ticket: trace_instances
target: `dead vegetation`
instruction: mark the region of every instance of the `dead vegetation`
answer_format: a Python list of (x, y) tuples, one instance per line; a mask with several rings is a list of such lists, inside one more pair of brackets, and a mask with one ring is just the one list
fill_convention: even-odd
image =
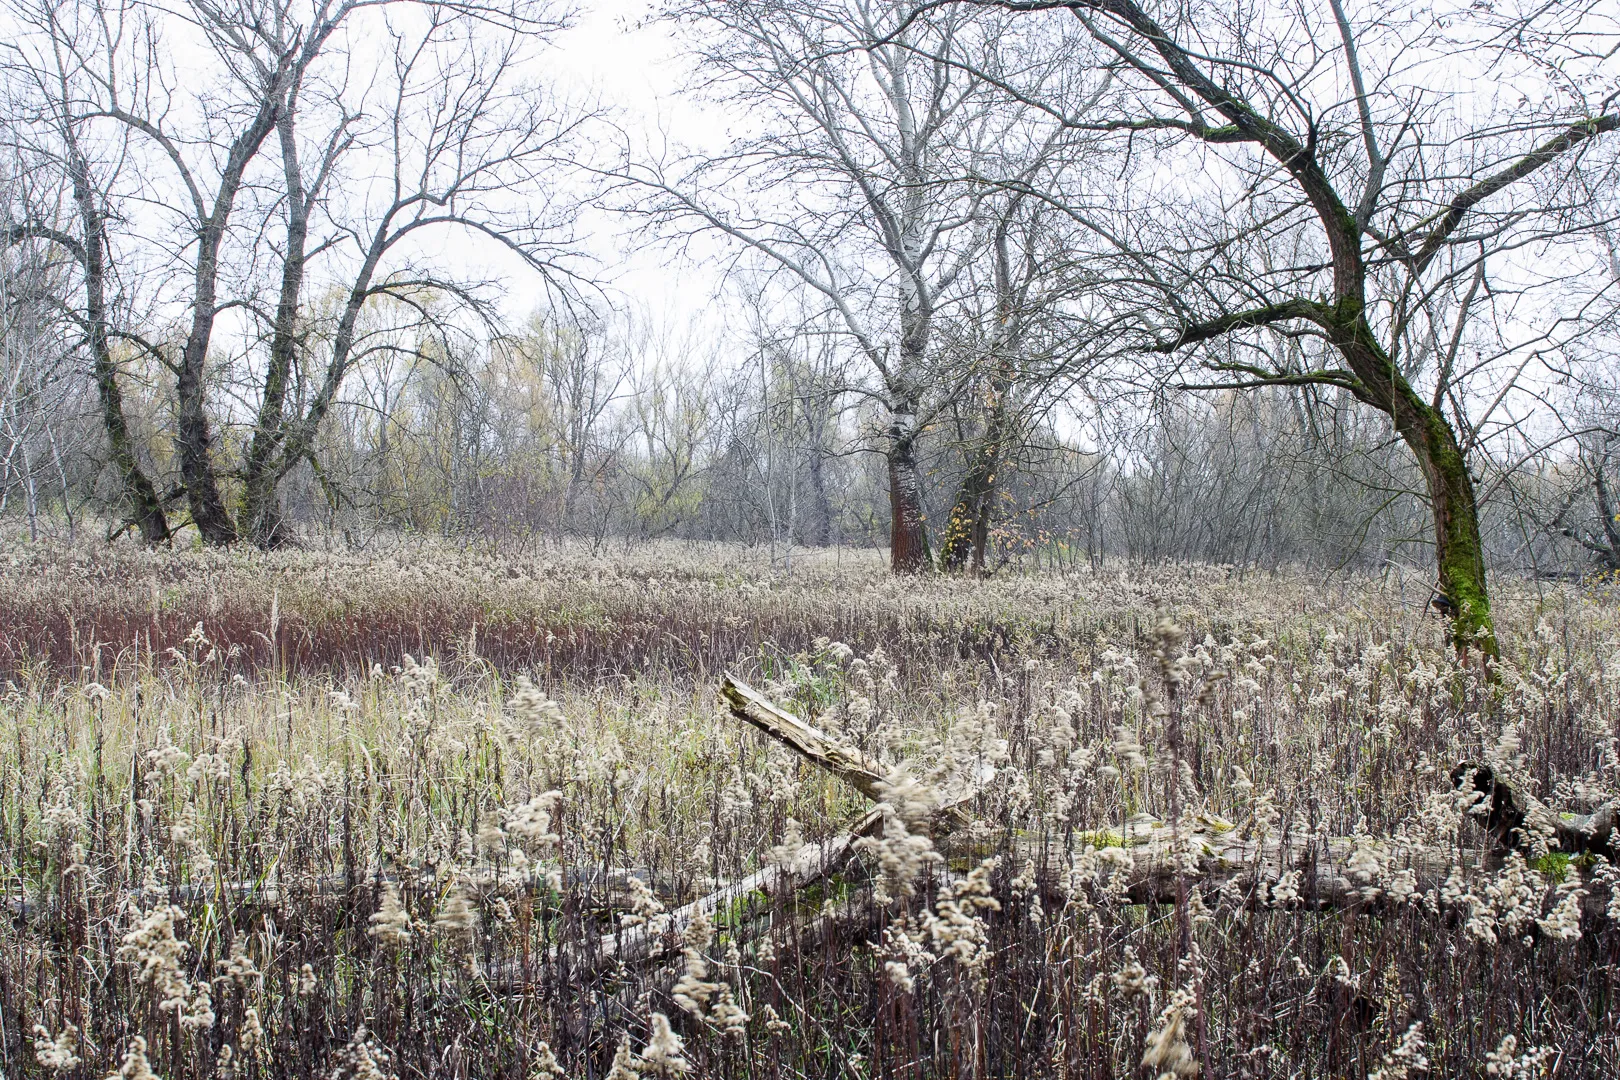
[[(1613, 848), (1620, 630), (1612, 596), (1563, 589), (1500, 604), (1505, 659), (1494, 685), (1455, 660), (1437, 625), (1388, 587), (1183, 568), (971, 582), (895, 581), (846, 553), (778, 578), (734, 549), (660, 550), (609, 562), (560, 554), (549, 565), (430, 548), (374, 559), (14, 548), (0, 571), (8, 676), (0, 757), (0, 868), (11, 916), (0, 930), (0, 1031), (9, 1075), (101, 1078), (123, 1066), (173, 1078), (235, 1075), (875, 1077), (1419, 1075), (1611, 1076), (1619, 1064)], [(342, 657), (341, 627), (318, 614), (350, 605), (353, 623), (415, 627), (370, 665)], [(493, 631), (543, 616), (549, 633), (522, 659), (484, 652)], [(283, 648), (302, 619), (313, 626), (303, 652)], [(153, 638), (115, 638), (141, 612)]]

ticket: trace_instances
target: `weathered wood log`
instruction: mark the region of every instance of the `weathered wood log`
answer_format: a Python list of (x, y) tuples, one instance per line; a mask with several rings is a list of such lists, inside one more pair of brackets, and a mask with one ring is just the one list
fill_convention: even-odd
[(1117, 885), (1127, 901), (1138, 904), (1174, 904), (1180, 888), (1197, 889), (1212, 908), (1218, 894), (1249, 908), (1319, 909), (1360, 907), (1381, 909), (1421, 900), (1424, 892), (1440, 887), (1455, 867), (1473, 868), (1479, 860), (1469, 852), (1376, 840), (1358, 842), (1353, 838), (1250, 833), (1218, 819), (1204, 818), (1178, 830), (1158, 821), (1134, 821), (1122, 829), (1085, 834), (1081, 844), (1119, 848), (1130, 857), (1127, 865), (1111, 872), (1122, 876)]
[[(841, 871), (854, 853), (856, 840), (881, 828), (884, 815), (874, 807), (849, 830), (821, 842), (804, 844), (795, 855), (741, 878), (672, 911), (653, 916), (633, 925), (620, 927), (578, 944), (552, 950), (543, 957), (545, 965), (566, 965), (569, 969), (595, 971), (612, 964), (628, 965), (678, 955), (686, 931), (700, 915), (712, 919), (725, 909), (757, 899), (767, 901), (794, 895)], [(492, 987), (508, 991), (522, 989), (543, 977), (544, 969), (508, 964), (487, 974)]]
[[(610, 963), (632, 964), (677, 956), (686, 930), (700, 914), (713, 919), (718, 912), (753, 899), (769, 902), (796, 895), (842, 872), (857, 852), (857, 841), (880, 833), (886, 817), (881, 807), (873, 807), (848, 830), (823, 841), (805, 844), (784, 862), (768, 866), (681, 907), (657, 917), (657, 926), (650, 923), (624, 928), (600, 935), (595, 941), (574, 949), (569, 958), (571, 965), (595, 969)], [(934, 820), (943, 826), (963, 818), (962, 805), (972, 797), (970, 793), (951, 800), (935, 810)], [(493, 981), (509, 989), (531, 980), (535, 972), (520, 973), (508, 967), (502, 970)], [(556, 963), (561, 957), (553, 952), (547, 962)]]
[(881, 829), (883, 818), (880, 810), (869, 810), (851, 829), (821, 842), (804, 844), (796, 854), (779, 864), (771, 865), (728, 884), (707, 895), (658, 917), (663, 920), (662, 933), (653, 933), (649, 924), (602, 935), (595, 954), (599, 959), (628, 963), (678, 951), (685, 931), (700, 915), (711, 919), (722, 910), (754, 898), (772, 900), (793, 895), (843, 870), (855, 852), (856, 841)]
[(790, 713), (780, 708), (746, 684), (726, 673), (723, 677), (721, 692), (730, 707), (732, 714), (786, 745), (851, 786), (874, 802), (883, 802), (880, 786), (885, 780), (887, 771), (880, 763), (866, 757), (857, 750), (840, 744), (824, 733)]
[[(1148, 818), (1134, 819), (1119, 829), (1077, 834), (1071, 851), (1022, 840), (1014, 843), (1013, 857), (1036, 866), (1045, 903), (1061, 905), (1070, 899), (1061, 884), (1075, 860), (1089, 849), (1121, 851), (1096, 861), (1108, 864), (1100, 880), (1105, 890), (1132, 904), (1176, 904), (1195, 887), (1207, 906), (1231, 903), (1244, 909), (1289, 911), (1339, 909), (1385, 914), (1439, 912), (1439, 891), (1455, 870), (1481, 870), (1480, 852), (1393, 840), (1254, 832), (1208, 816), (1176, 827)], [(711, 916), (755, 894), (770, 901), (789, 897), (840, 872), (856, 854), (859, 837), (876, 834), (886, 817), (876, 806), (849, 831), (804, 848), (783, 864), (770, 866), (669, 913), (660, 928), (641, 926), (618, 930), (565, 953), (553, 949), (544, 959), (594, 971), (606, 964), (666, 960), (678, 954), (684, 932), (699, 915)], [(883, 767), (782, 709), (728, 674), (721, 687), (733, 714), (800, 753), (876, 802), (882, 800)], [(861, 923), (875, 924), (872, 896), (864, 892), (807, 921), (798, 931), (813, 940)], [(973, 843), (955, 827), (969, 820), (964, 806), (979, 793), (975, 789), (948, 800), (932, 816), (941, 849), (948, 855), (973, 856)], [(1566, 827), (1593, 842), (1613, 843), (1613, 805), (1583, 818), (1564, 818)], [(489, 980), (494, 990), (523, 991), (541, 973), (508, 965)], [(1587, 916), (1606, 919), (1604, 899), (1588, 893), (1582, 906)], [(1509, 792), (1502, 817), (1493, 819), (1498, 826), (1516, 812)], [(1453, 782), (1477, 777), (1460, 766)], [(738, 925), (731, 928), (736, 940), (748, 936)], [(1594, 846), (1575, 846), (1570, 850), (1598, 852)]]
[[(881, 803), (885, 800), (882, 785), (886, 782), (889, 770), (880, 763), (860, 753), (857, 749), (840, 744), (825, 733), (776, 705), (747, 685), (729, 674), (724, 674), (721, 691), (733, 715), (782, 743), (848, 784), (873, 801)], [(962, 805), (971, 800), (971, 793), (946, 799), (933, 816), (933, 824), (944, 831), (967, 825), (969, 818)]]
[[(1456, 868), (1471, 872), (1485, 863), (1475, 851), (1384, 840), (1292, 835), (1257, 836), (1216, 819), (1206, 818), (1181, 831), (1151, 819), (1135, 821), (1119, 831), (1086, 834), (1100, 847), (1119, 847), (1131, 856), (1121, 884), (1124, 897), (1135, 903), (1171, 903), (1183, 888), (1196, 885), (1205, 894), (1234, 891), (1250, 907), (1383, 909), (1421, 903), (1427, 893), (1440, 887)], [(735, 715), (789, 746), (873, 799), (880, 798), (881, 766), (845, 748), (727, 674), (721, 689)], [(1554, 815), (1540, 807), (1566, 852), (1601, 854), (1613, 861), (1616, 809), (1610, 803), (1589, 816)], [(1497, 782), (1492, 796), (1504, 810), (1487, 821), (1489, 831), (1521, 836), (1526, 813), (1518, 809), (1512, 794)], [(939, 844), (949, 855), (966, 853), (951, 835), (953, 827), (966, 821), (962, 797), (936, 817)], [(1018, 843), (1016, 857), (1049, 871), (1067, 869), (1067, 865), (1051, 866), (1053, 855), (1068, 861), (1070, 852), (1042, 852), (1029, 843)], [(1601, 915), (1605, 906), (1589, 893), (1584, 909)], [(1465, 770), (1484, 767), (1460, 766), (1453, 773), (1453, 783), (1463, 782)], [(1491, 784), (1490, 770), (1466, 775)], [(1050, 872), (1041, 877), (1050, 884), (1057, 876)], [(1276, 900), (1279, 882), (1284, 900)]]
[[(566, 958), (568, 965), (595, 970), (612, 963), (630, 964), (673, 957), (679, 952), (683, 933), (700, 914), (708, 917), (755, 894), (767, 900), (794, 895), (841, 872), (855, 854), (857, 840), (880, 832), (886, 817), (879, 805), (870, 810), (848, 830), (819, 843), (807, 844), (782, 864), (769, 866), (660, 917), (660, 926), (644, 925), (618, 929), (572, 950)], [(883, 803), (884, 767), (780, 708), (746, 684), (726, 674), (721, 690), (733, 714), (840, 778), (874, 802)], [(979, 793), (974, 788), (945, 799), (930, 816), (930, 824), (943, 836), (969, 821), (964, 805)], [(491, 983), (509, 991), (531, 983), (537, 972), (519, 971), (509, 966), (492, 975)], [(565, 959), (554, 951), (546, 957), (548, 964)]]

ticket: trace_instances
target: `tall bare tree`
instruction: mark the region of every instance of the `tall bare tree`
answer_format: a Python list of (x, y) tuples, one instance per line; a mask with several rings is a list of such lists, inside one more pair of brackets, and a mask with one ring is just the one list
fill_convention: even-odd
[[(1075, 144), (1052, 139), (1032, 168), (985, 201), (981, 210), (986, 235), (982, 253), (966, 276), (972, 287), (945, 332), (956, 360), (958, 391), (950, 407), (965, 461), (946, 527), (940, 562), (944, 569), (984, 572), (998, 493), (1015, 461), (1020, 434), (1089, 371), (1094, 361), (1108, 346), (1076, 323), (1068, 309), (1091, 285), (1091, 273), (1078, 263), (1069, 223), (1033, 193), (1031, 181), (1039, 173), (1049, 185), (1054, 164), (1063, 168)], [(1055, 163), (1046, 159), (1052, 150), (1061, 150)]]
[[(398, 325), (362, 333), (359, 320), (366, 306), (387, 299), (391, 310), (406, 312), (419, 331), (442, 334), (443, 308), (486, 318), (488, 307), (479, 285), (424, 254), (418, 242), (425, 231), (495, 244), (552, 288), (566, 289), (571, 282), (571, 219), (559, 196), (557, 178), (570, 154), (573, 137), (590, 112), (566, 110), (521, 75), (536, 35), (563, 25), (542, 8), (523, 8), (491, 27), (461, 7), (431, 5), (417, 30), (391, 33), (392, 63), (357, 101), (328, 89), (325, 100), (297, 109), (293, 90), (277, 121), (286, 221), (280, 280), (258, 410), (243, 470), (242, 522), (255, 543), (272, 546), (283, 536), (275, 485), (312, 454), (317, 434), (354, 363), (371, 348), (397, 348)], [(342, 290), (342, 303), (327, 321), (314, 317), (306, 292), (311, 258), (324, 257), (329, 282)], [(328, 185), (364, 181), (368, 195), (358, 200), (332, 200)], [(327, 122), (309, 147), (302, 147), (296, 123), (306, 115)], [(301, 375), (308, 383), (298, 403), (287, 400)], [(316, 226), (324, 226), (325, 237), (311, 237)]]
[[(116, 531), (132, 525), (149, 545), (169, 539), (169, 526), (163, 498), (142, 459), (124, 407), (121, 366), (114, 346), (130, 338), (127, 320), (119, 319), (115, 295), (118, 274), (108, 233), (109, 199), (125, 140), (114, 138), (104, 147), (105, 164), (93, 161), (82, 103), (72, 92), (84, 76), (84, 42), (100, 30), (93, 19), (86, 25), (85, 10), (46, 6), (23, 8), (21, 15), (46, 31), (41, 40), (15, 42), (3, 61), (18, 96), (12, 100), (14, 123), (7, 130), (15, 152), (31, 163), (30, 196), (21, 199), (8, 227), (8, 244), (33, 239), (50, 243), (72, 263), (78, 296), (60, 295), (55, 301), (77, 326), (75, 352), (88, 352), (108, 455), (118, 477), (121, 507), (127, 519)], [(60, 200), (42, 196), (49, 183), (43, 178), (53, 178), (67, 191), (71, 213), (59, 213)]]
[(881, 441), (889, 484), (891, 567), (912, 573), (931, 564), (918, 446), (951, 378), (937, 368), (936, 323), (982, 237), (978, 206), (989, 187), (976, 178), (1003, 141), (1026, 137), (1015, 110), (989, 108), (989, 81), (971, 72), (993, 68), (997, 22), (958, 12), (900, 27), (908, 7), (888, 0), (802, 0), (764, 5), (734, 0), (697, 0), (674, 9), (692, 32), (691, 45), (707, 76), (748, 108), (755, 126), (723, 153), (667, 168), (657, 161), (630, 161), (623, 172), (638, 189), (662, 196), (648, 211), (668, 231), (711, 230), (727, 236), (825, 305), (856, 345), (876, 378), (867, 390), (885, 413)]
[[(1469, 449), (1482, 421), (1469, 419), (1468, 370), (1446, 344), (1459, 339), (1472, 316), (1470, 282), (1491, 271), (1525, 280), (1516, 252), (1554, 246), (1567, 229), (1571, 185), (1559, 182), (1599, 138), (1620, 126), (1614, 98), (1594, 79), (1613, 20), (1599, 4), (1549, 5), (1516, 20), (1465, 9), (1412, 13), (1387, 5), (1356, 20), (1339, 0), (1285, 10), (1247, 2), (1221, 9), (1131, 0), (977, 0), (976, 5), (1022, 12), (1053, 12), (1078, 20), (1128, 74), (1110, 111), (1082, 119), (1081, 125), (1156, 144), (1177, 179), (1131, 209), (1162, 211), (1157, 250), (1136, 245), (1141, 228), (1113, 232), (1136, 255), (1148, 298), (1140, 304), (1143, 349), (1165, 355), (1189, 353), (1220, 378), (1190, 387), (1227, 389), (1306, 384), (1336, 387), (1385, 414), (1422, 468), (1433, 516), (1438, 579), (1435, 603), (1451, 617), (1457, 639), (1496, 653)], [(1449, 107), (1423, 84), (1450, 77), (1460, 64), (1546, 92), (1543, 103), (1469, 115)], [(1522, 309), (1495, 326), (1525, 325), (1517, 345), (1497, 352), (1509, 364), (1549, 343), (1552, 333)], [(1292, 337), (1321, 345), (1303, 350), (1274, 347)], [(1208, 188), (1215, 211), (1185, 196)], [(1534, 57), (1515, 50), (1523, 42), (1536, 42)]]

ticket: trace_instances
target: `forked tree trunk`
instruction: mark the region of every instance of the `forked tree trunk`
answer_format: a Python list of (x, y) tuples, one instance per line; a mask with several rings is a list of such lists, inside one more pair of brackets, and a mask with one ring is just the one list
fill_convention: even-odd
[(176, 382), (177, 419), (175, 440), (181, 475), (193, 521), (206, 544), (218, 546), (233, 544), (240, 536), (221, 493), (212, 456), (212, 438), (207, 414), (205, 373), (215, 320), (220, 256), (234, 202), (244, 182), (246, 169), (275, 124), (283, 73), (277, 73), (277, 85), (266, 90), (251, 121), (235, 139), (223, 167), (212, 210), (198, 222), (191, 319)]
[[(975, 574), (984, 571), (997, 480), (1011, 434), (1010, 396), (1016, 374), (1013, 358), (1020, 350), (1023, 333), (1020, 290), (1015, 288), (1009, 233), (1013, 214), (1020, 200), (1014, 200), (998, 223), (993, 237), (996, 323), (988, 354), (993, 359), (989, 379), (989, 392), (983, 437), (973, 450), (948, 523), (943, 562), (947, 571), (960, 571), (970, 563)], [(1024, 264), (1029, 275), (1034, 276), (1034, 261), (1026, 244)]]
[(198, 251), (192, 303), (192, 323), (183, 349), (176, 381), (177, 424), (175, 442), (182, 480), (193, 522), (207, 545), (227, 546), (238, 539), (238, 532), (222, 497), (212, 459), (212, 440), (205, 399), (205, 371), (216, 313), (217, 282), (220, 250), (224, 237), (230, 199), (235, 197), (236, 184), (225, 183), (212, 217), (198, 231)]
[(259, 468), (244, 477), (240, 517), (243, 536), (261, 549), (272, 549), (282, 546), (289, 538), (279, 498), (277, 476), (266, 467), (269, 462), (261, 461)]

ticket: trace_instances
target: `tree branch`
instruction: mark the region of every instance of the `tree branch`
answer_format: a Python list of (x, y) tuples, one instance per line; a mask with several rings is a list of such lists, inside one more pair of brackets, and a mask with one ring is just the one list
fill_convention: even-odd
[(1480, 181), (1452, 198), (1445, 211), (1398, 235), (1396, 240), (1403, 244), (1432, 222), (1433, 226), (1412, 260), (1414, 273), (1422, 274), (1458, 227), (1469, 210), (1485, 199), (1517, 181), (1527, 177), (1564, 154), (1605, 133), (1620, 129), (1620, 113), (1610, 113), (1593, 119), (1578, 121), (1508, 167)]
[(1154, 352), (1168, 354), (1190, 345), (1220, 337), (1235, 330), (1264, 326), (1293, 319), (1303, 319), (1320, 325), (1324, 324), (1329, 313), (1316, 301), (1292, 299), (1275, 304), (1220, 316), (1214, 319), (1185, 326), (1175, 338), (1158, 340), (1150, 349)]

